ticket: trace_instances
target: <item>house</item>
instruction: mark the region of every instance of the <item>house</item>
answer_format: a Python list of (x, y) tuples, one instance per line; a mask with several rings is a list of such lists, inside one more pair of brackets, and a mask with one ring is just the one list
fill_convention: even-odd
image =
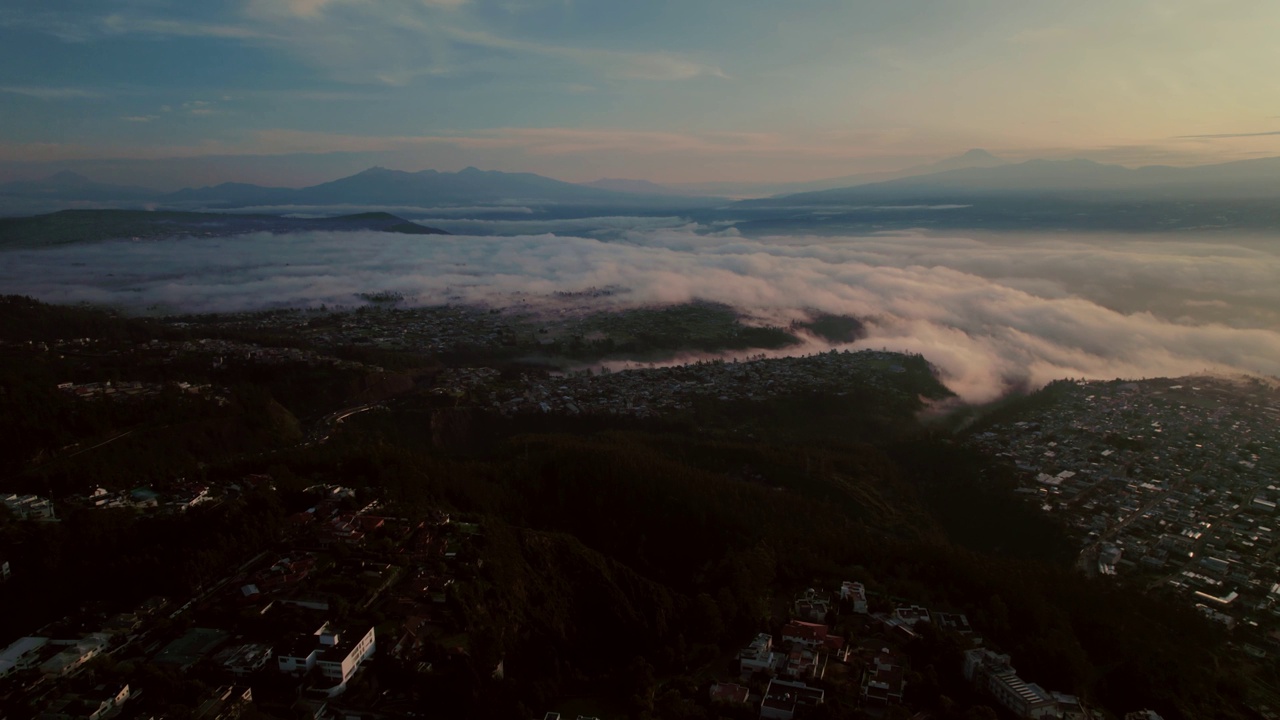
[(900, 704), (906, 687), (905, 672), (900, 659), (887, 648), (882, 648), (873, 658), (864, 672), (860, 692), (864, 702), (870, 705), (882, 707), (891, 704)]
[(894, 610), (894, 617), (902, 623), (914, 628), (919, 623), (932, 623), (929, 611), (925, 608), (916, 605), (899, 607)]
[(762, 633), (757, 635), (750, 645), (739, 652), (739, 667), (741, 675), (748, 676), (757, 672), (773, 673), (777, 668), (781, 658), (781, 654), (773, 652), (772, 635)]
[(826, 657), (813, 649), (795, 645), (786, 655), (779, 670), (780, 675), (795, 679), (821, 678), (825, 675)]
[(314, 668), (318, 669), (322, 677), (336, 688), (344, 686), (363, 661), (376, 650), (374, 627), (369, 627), (364, 633), (335, 629), (327, 622), (313, 634), (300, 639), (277, 654), (277, 665), (281, 672), (299, 675), (309, 672)]
[(761, 720), (792, 720), (798, 707), (812, 707), (822, 704), (824, 700), (824, 691), (799, 682), (791, 682), (774, 679), (768, 685), (761, 703), (760, 716)]
[(973, 631), (966, 615), (953, 613), (943, 613), (939, 612), (932, 615), (933, 620), (935, 621), (939, 628), (951, 631), (961, 635), (972, 635)]
[(865, 671), (861, 691), (861, 695), (865, 703), (874, 706), (883, 706), (902, 703), (906, 683), (904, 668), (895, 665), (887, 667), (876, 666), (870, 667)]
[(867, 614), (868, 610), (865, 587), (861, 582), (843, 581), (840, 592), (840, 600), (849, 602), (854, 613), (861, 614)]
[(794, 614), (805, 620), (816, 622), (824, 622), (831, 605), (830, 597), (813, 589), (809, 588), (794, 602)]

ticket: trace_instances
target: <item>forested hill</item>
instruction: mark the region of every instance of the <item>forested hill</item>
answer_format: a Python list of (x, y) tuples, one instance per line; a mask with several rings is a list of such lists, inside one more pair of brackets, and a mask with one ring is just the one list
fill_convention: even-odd
[(162, 211), (112, 210), (65, 210), (36, 216), (0, 218), (0, 249), (49, 246), (117, 239), (154, 239), (177, 236), (219, 237), (258, 232), (285, 233), (308, 231), (353, 231), (362, 230), (423, 235), (450, 234), (443, 230), (417, 224), (388, 213), (374, 212), (326, 218), (293, 218), (284, 216)]

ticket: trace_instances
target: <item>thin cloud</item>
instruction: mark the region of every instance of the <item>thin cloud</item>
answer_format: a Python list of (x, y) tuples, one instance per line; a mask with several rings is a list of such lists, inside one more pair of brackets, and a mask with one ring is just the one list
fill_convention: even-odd
[(487, 48), (566, 59), (590, 68), (598, 69), (618, 77), (649, 80), (684, 80), (704, 76), (726, 78), (725, 72), (716, 67), (701, 63), (679, 55), (660, 52), (627, 52), (602, 49), (552, 45), (509, 38), (483, 31), (473, 31), (451, 27), (445, 29), (448, 36), (461, 43)]
[(1241, 138), (1255, 137), (1274, 136), (1280, 135), (1280, 131), (1262, 131), (1264, 132), (1240, 133), (1203, 134), (1199, 135), (1189, 135), (1177, 136), (1176, 139), (1218, 139)]
[(103, 93), (98, 91), (69, 87), (16, 86), (0, 86), (0, 93), (15, 94), (47, 100), (64, 100), (91, 99), (103, 97)]
[(101, 19), (100, 24), (103, 30), (110, 34), (126, 34), (130, 33), (185, 37), (204, 37), (228, 39), (264, 39), (274, 37), (256, 28), (238, 25), (194, 22), (158, 18), (136, 17), (113, 14)]

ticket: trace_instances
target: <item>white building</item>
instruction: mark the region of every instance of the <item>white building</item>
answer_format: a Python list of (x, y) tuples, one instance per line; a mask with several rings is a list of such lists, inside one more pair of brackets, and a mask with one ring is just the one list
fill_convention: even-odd
[(303, 674), (317, 667), (323, 677), (335, 686), (344, 685), (356, 671), (361, 663), (375, 651), (375, 632), (372, 626), (363, 634), (333, 629), (327, 622), (311, 636), (301, 639), (291, 647), (283, 649), (277, 656), (278, 667), (281, 672), (292, 674)]
[(850, 601), (854, 612), (860, 614), (867, 614), (868, 611), (865, 586), (861, 582), (844, 581), (841, 586), (840, 595), (841, 599)]

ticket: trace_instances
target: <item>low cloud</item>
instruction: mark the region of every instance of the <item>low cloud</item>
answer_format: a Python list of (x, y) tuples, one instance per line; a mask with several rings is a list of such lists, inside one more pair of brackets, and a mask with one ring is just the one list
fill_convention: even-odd
[(612, 240), (547, 234), (510, 237), (420, 237), (373, 233), (321, 233), (121, 242), (5, 253), (0, 289), (57, 302), (102, 302), (134, 310), (203, 311), (328, 304), (353, 305), (358, 292), (396, 291), (421, 304), (468, 303), (502, 306), (592, 287), (617, 287), (625, 291), (598, 300), (602, 309), (708, 300), (738, 307), (760, 323), (781, 323), (815, 312), (850, 314), (868, 322), (869, 337), (848, 346), (918, 351), (939, 367), (947, 384), (968, 401), (987, 401), (1015, 388), (1034, 387), (1055, 379), (1175, 376), (1204, 371), (1280, 375), (1280, 255), (1249, 238), (1152, 239), (1077, 237), (964, 238), (903, 234), (842, 238), (786, 237), (747, 239), (730, 232), (707, 234), (707, 228), (638, 226), (628, 228), (613, 228)]

